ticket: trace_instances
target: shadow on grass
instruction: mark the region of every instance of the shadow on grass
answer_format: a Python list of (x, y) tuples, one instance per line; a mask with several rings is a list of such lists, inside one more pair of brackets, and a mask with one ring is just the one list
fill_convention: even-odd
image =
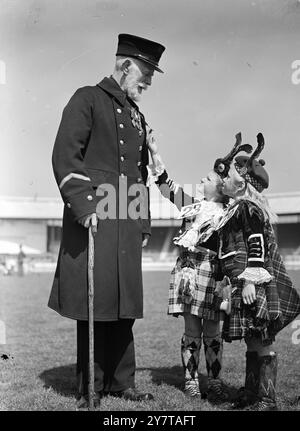
[(157, 385), (166, 384), (175, 387), (179, 389), (183, 389), (183, 374), (182, 367), (178, 366), (174, 366), (172, 367), (147, 368), (137, 368), (136, 372), (143, 371), (147, 371), (151, 373), (151, 378), (153, 383)]
[[(182, 367), (178, 366), (171, 367), (147, 368), (138, 368), (137, 371), (147, 371), (151, 373), (151, 378), (153, 383), (157, 385), (166, 384), (174, 387), (182, 391), (184, 390), (184, 375)], [(237, 393), (238, 388), (232, 385), (227, 382), (223, 381), (223, 387), (224, 391), (228, 394), (230, 402), (236, 399)], [(208, 379), (207, 375), (199, 373), (199, 385), (201, 393), (207, 393), (208, 389)], [(215, 396), (210, 396), (209, 399), (211, 403), (217, 405), (221, 403)]]
[[(44, 382), (44, 388), (51, 388), (60, 395), (77, 397), (76, 378), (76, 364), (69, 364), (71, 365), (62, 366), (46, 370), (39, 375), (40, 379)], [(171, 367), (145, 368), (138, 367), (136, 371), (141, 372), (145, 371), (150, 372), (152, 382), (158, 386), (164, 384), (172, 386), (181, 391), (184, 389), (184, 376), (182, 367), (178, 366)], [(234, 399), (237, 392), (237, 388), (223, 381), (224, 390), (229, 394), (230, 400)], [(203, 393), (207, 391), (207, 376), (203, 374), (199, 374), (199, 384), (201, 392)], [(210, 403), (218, 405), (220, 402), (212, 397), (210, 399)]]
[(44, 383), (44, 387), (48, 389), (50, 387), (56, 392), (61, 395), (66, 396), (77, 396), (76, 383), (76, 364), (69, 364), (71, 365), (62, 366), (46, 370), (39, 375), (39, 377)]

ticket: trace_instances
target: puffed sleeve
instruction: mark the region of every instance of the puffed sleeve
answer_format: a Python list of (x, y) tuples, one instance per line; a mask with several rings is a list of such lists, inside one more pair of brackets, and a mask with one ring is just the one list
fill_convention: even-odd
[(251, 282), (255, 284), (261, 284), (270, 282), (273, 278), (264, 267), (265, 259), (268, 249), (264, 234), (264, 217), (262, 211), (253, 203), (245, 201), (241, 203), (239, 210), (239, 216), (240, 226), (243, 230), (244, 234), (244, 239), (247, 246), (247, 268), (237, 277), (240, 279)]
[(85, 150), (88, 144), (93, 120), (93, 106), (92, 95), (86, 87), (76, 91), (64, 109), (61, 121), (54, 146), (52, 157), (52, 162), (55, 178), (57, 183), (63, 200), (65, 204), (73, 214), (75, 220), (92, 213), (96, 212), (96, 194), (92, 186), (91, 181), (85, 168), (84, 159)]

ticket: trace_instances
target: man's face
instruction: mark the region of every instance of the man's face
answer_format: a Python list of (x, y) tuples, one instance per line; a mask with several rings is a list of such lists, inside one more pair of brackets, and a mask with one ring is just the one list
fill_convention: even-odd
[(152, 81), (152, 77), (154, 73), (153, 67), (149, 66), (145, 63), (136, 59), (131, 59), (131, 63), (128, 68), (128, 72), (125, 78), (123, 85), (123, 90), (127, 93), (128, 97), (132, 99), (133, 101), (138, 102), (141, 100), (142, 91), (147, 89), (151, 85)]
[(234, 165), (234, 163), (232, 163), (229, 170), (227, 177), (224, 180), (224, 185), (222, 190), (224, 194), (230, 197), (235, 198), (239, 192), (243, 189), (244, 181), (237, 171)]

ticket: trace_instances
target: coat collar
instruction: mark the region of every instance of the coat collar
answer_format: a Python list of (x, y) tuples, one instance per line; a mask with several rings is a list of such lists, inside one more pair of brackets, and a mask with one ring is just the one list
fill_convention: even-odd
[(139, 109), (138, 105), (136, 105), (134, 101), (127, 97), (127, 96), (116, 81), (112, 76), (108, 77), (110, 78), (106, 77), (99, 83), (96, 85), (98, 86), (115, 98), (122, 106), (124, 106), (127, 99), (130, 104), (138, 111), (139, 111)]
[(126, 95), (119, 85), (112, 76), (110, 78), (106, 77), (99, 83), (97, 85), (116, 99), (123, 106), (125, 105), (126, 97)]

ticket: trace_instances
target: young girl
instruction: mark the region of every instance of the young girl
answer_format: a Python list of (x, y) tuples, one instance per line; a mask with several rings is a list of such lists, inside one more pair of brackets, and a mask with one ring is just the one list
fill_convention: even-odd
[[(235, 200), (228, 208), (218, 228), (219, 236), (219, 255), (222, 273), (228, 276), (232, 284), (231, 314), (225, 316), (223, 328), (223, 338), (228, 342), (239, 339), (244, 339), (247, 345), (245, 387), (241, 389), (234, 407), (241, 408), (254, 404), (253, 408), (261, 411), (277, 410), (275, 389), (277, 370), (277, 356), (273, 349), (273, 344), (276, 334), (296, 317), (300, 312), (300, 299), (287, 273), (278, 249), (271, 224), (274, 219), (266, 200), (261, 193), (269, 185), (269, 178), (264, 166), (264, 161), (257, 159), (264, 146), (264, 137), (260, 133), (257, 137), (258, 145), (251, 157), (239, 156), (232, 162), (227, 176), (224, 181), (223, 193)], [(222, 158), (215, 167), (216, 171), (223, 170)]]
[[(184, 372), (184, 391), (190, 396), (200, 396), (198, 372), (200, 348), (203, 340), (208, 378), (208, 392), (222, 401), (229, 397), (223, 389), (220, 374), (222, 366), (222, 356), (223, 346), (220, 334), (220, 309), (230, 313), (230, 304), (228, 298), (228, 291), (224, 288), (222, 298), (216, 297), (217, 280), (223, 278), (218, 274), (217, 249), (218, 237), (215, 229), (224, 213), (228, 199), (222, 193), (222, 178), (226, 173), (225, 171), (216, 173), (213, 169), (206, 177), (201, 180), (201, 197), (195, 199), (184, 193), (183, 189), (172, 181), (165, 170), (152, 135), (148, 132), (148, 144), (154, 165), (150, 173), (156, 176), (156, 181), (162, 194), (173, 202), (182, 213), (183, 223), (182, 229), (183, 233), (175, 239), (175, 244), (179, 247), (180, 251), (176, 264), (171, 274), (169, 293), (169, 299), (168, 314), (175, 316), (183, 315), (185, 328), (181, 343), (181, 355)], [(228, 170), (233, 157), (240, 151), (251, 150), (251, 146), (241, 145), (240, 136), (238, 136), (235, 148), (223, 161)]]

